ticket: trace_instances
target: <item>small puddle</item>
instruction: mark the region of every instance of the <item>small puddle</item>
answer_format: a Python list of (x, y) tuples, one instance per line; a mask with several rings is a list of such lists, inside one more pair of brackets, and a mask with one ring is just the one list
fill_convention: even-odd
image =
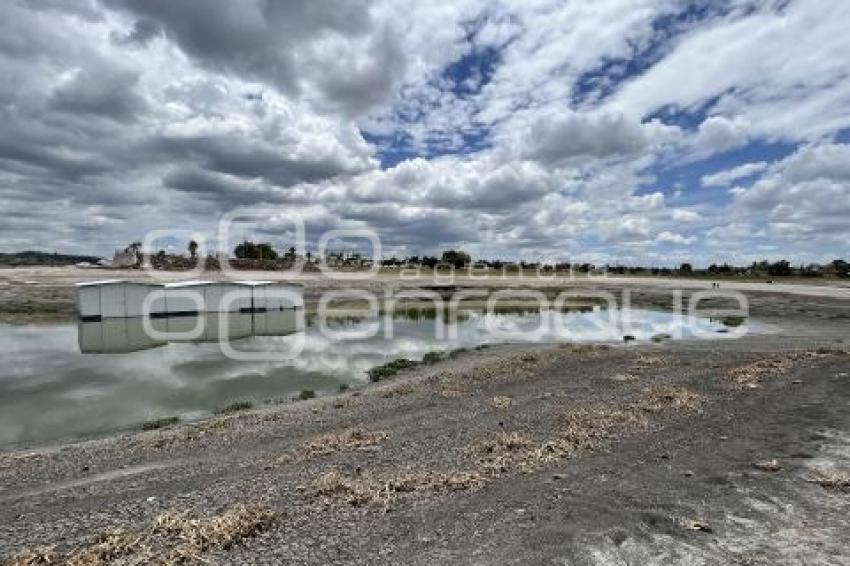
[[(0, 446), (57, 441), (140, 427), (143, 422), (159, 417), (176, 415), (185, 420), (201, 418), (235, 401), (250, 401), (254, 406), (289, 401), (306, 391), (321, 395), (367, 382), (369, 369), (400, 357), (418, 361), (431, 352), (447, 352), (501, 343), (622, 342), (625, 335), (637, 342), (666, 338), (726, 338), (733, 327), (717, 319), (677, 317), (670, 313), (632, 309), (628, 320), (619, 311), (588, 308), (564, 312), (515, 309), (490, 314), (471, 310), (458, 311), (456, 325), (446, 328), (446, 315), (432, 310), (401, 310), (391, 317), (347, 316), (327, 319), (325, 327), (314, 317), (306, 317), (306, 326), (299, 333), (293, 312), (230, 315), (224, 327), (219, 319), (206, 319), (199, 335), (181, 340), (176, 334), (192, 331), (197, 318), (157, 320), (159, 334), (152, 339), (140, 319), (116, 319), (99, 322), (22, 326), (0, 325), (0, 347), (4, 352), (4, 363), (0, 369)], [(225, 356), (217, 339), (229, 335), (228, 345), (246, 360)], [(293, 357), (277, 356), (301, 344), (301, 351)]]

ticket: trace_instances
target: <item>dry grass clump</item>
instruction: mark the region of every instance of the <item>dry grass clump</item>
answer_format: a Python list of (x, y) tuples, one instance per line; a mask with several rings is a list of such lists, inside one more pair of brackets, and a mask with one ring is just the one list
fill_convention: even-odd
[(534, 446), (534, 442), (529, 438), (517, 432), (499, 432), (492, 438), (487, 440), (482, 443), (482, 450), (489, 453), (502, 452), (512, 452), (526, 450)]
[(706, 399), (702, 396), (683, 387), (664, 386), (646, 389), (637, 404), (621, 407), (584, 407), (573, 410), (560, 416), (552, 437), (541, 440), (536, 440), (517, 432), (500, 432), (474, 444), (468, 450), (487, 474), (496, 476), (512, 470), (527, 472), (536, 470), (554, 461), (570, 457), (578, 452), (597, 450), (602, 444), (623, 434), (645, 431), (651, 427), (651, 416), (664, 411), (690, 412), (698, 410)]
[(461, 397), (465, 395), (465, 393), (462, 389), (450, 387), (445, 387), (439, 390), (438, 395), (444, 398), (456, 398)]
[(16, 452), (11, 453), (4, 453), (0, 454), (0, 469), (11, 468), (21, 464), (36, 461), (42, 458), (42, 454), (34, 452)]
[(14, 556), (6, 562), (0, 562), (3, 564), (8, 564), (12, 566), (36, 566), (52, 564), (59, 564), (59, 555), (56, 551), (54, 546), (43, 546), (25, 550)]
[(844, 472), (830, 472), (828, 473), (820, 473), (816, 476), (807, 480), (813, 483), (816, 483), (826, 489), (846, 491), (850, 491), (850, 473)]
[(539, 468), (550, 462), (567, 456), (571, 448), (559, 439), (538, 442), (518, 432), (500, 432), (472, 446), (469, 451), (478, 458), (477, 463), (488, 475), (497, 477), (502, 474), (514, 469), (524, 472), (530, 472)]
[(598, 354), (609, 351), (612, 348), (608, 345), (603, 344), (599, 345), (593, 344), (567, 344), (563, 346), (573, 354), (579, 355)]
[(162, 536), (168, 540), (179, 541), (173, 548), (172, 556), (185, 559), (194, 558), (211, 550), (227, 550), (247, 538), (254, 537), (269, 527), (276, 518), (276, 513), (264, 506), (252, 506), (241, 504), (233, 507), (219, 515), (205, 518), (193, 518), (184, 513), (167, 512), (157, 517), (153, 523), (152, 534)]
[(659, 368), (667, 367), (672, 364), (669, 359), (657, 354), (641, 353), (638, 356), (634, 366), (632, 367), (636, 370)]
[(479, 365), (472, 369), (462, 372), (458, 377), (460, 381), (476, 383), (491, 380), (516, 381), (533, 377), (538, 367), (550, 361), (552, 356), (544, 353), (538, 354), (522, 353), (498, 359)]
[(321, 475), (312, 482), (312, 495), (328, 504), (339, 501), (344, 501), (352, 505), (360, 505), (367, 504), (377, 499), (377, 495), (368, 482), (356, 477), (347, 476), (338, 471), (334, 470)]
[(389, 435), (384, 431), (371, 431), (361, 427), (355, 427), (345, 430), (321, 435), (301, 445), (297, 451), (302, 455), (308, 458), (327, 455), (346, 450), (359, 450), (379, 445), (385, 441)]
[(322, 474), (311, 483), (312, 496), (327, 505), (343, 502), (355, 506), (380, 504), (387, 505), (399, 495), (417, 493), (444, 493), (480, 488), (484, 483), (484, 478), (476, 471), (424, 472), (405, 471), (382, 476), (369, 474), (360, 476), (349, 476), (335, 470)]
[(491, 399), (490, 404), (494, 407), (498, 409), (506, 409), (510, 408), (513, 404), (513, 398), (506, 396), (496, 396)]
[(787, 373), (792, 367), (792, 360), (787, 358), (779, 357), (770, 357), (727, 370), (725, 377), (731, 381), (736, 387), (743, 388), (757, 388), (767, 379), (776, 375), (781, 375)]
[(67, 564), (73, 566), (89, 566), (119, 561), (137, 564), (162, 563), (205, 562), (202, 555), (215, 550), (227, 550), (246, 539), (257, 535), (273, 524), (277, 517), (276, 513), (264, 506), (239, 504), (218, 515), (197, 518), (181, 512), (167, 512), (158, 516), (147, 529), (140, 531), (112, 530), (97, 535), (88, 542), (65, 553), (57, 552), (54, 547), (43, 547), (22, 552), (11, 559), (10, 563), (18, 566), (42, 564)]
[[(245, 422), (241, 416), (228, 415), (214, 417), (207, 421), (176, 429), (159, 429), (143, 436), (135, 437), (128, 440), (128, 449), (168, 449), (198, 442), (226, 434), (240, 426)], [(265, 420), (275, 415), (261, 417)]]
[(335, 409), (340, 409), (359, 405), (362, 403), (357, 397), (351, 396), (346, 396), (339, 398), (333, 399), (330, 404)]
[(414, 393), (416, 389), (412, 383), (402, 383), (388, 388), (381, 392), (381, 396), (384, 398), (391, 398), (405, 396)]
[(674, 386), (660, 386), (657, 387), (645, 389), (638, 406), (643, 410), (652, 413), (656, 413), (670, 409), (680, 412), (690, 412), (699, 410), (706, 397), (682, 387)]
[(751, 389), (760, 387), (769, 378), (789, 373), (797, 362), (816, 359), (834, 355), (844, 355), (842, 350), (819, 349), (811, 351), (803, 351), (771, 355), (744, 365), (728, 369), (724, 376), (736, 387), (744, 389)]
[(467, 451), (477, 458), (477, 462), (487, 475), (497, 476), (515, 469), (524, 473), (537, 470), (552, 462), (570, 457), (581, 451), (598, 449), (602, 443), (613, 438), (622, 433), (647, 429), (650, 422), (646, 412), (637, 408), (618, 409), (614, 408), (581, 408), (562, 415), (553, 436), (542, 440), (536, 440), (517, 432), (500, 432), (474, 444)]
[(117, 529), (96, 535), (89, 543), (78, 548), (57, 562), (67, 564), (71, 566), (86, 566), (109, 563), (127, 557), (136, 555), (142, 557), (150, 555), (151, 549), (150, 540), (146, 533), (134, 533)]
[(560, 437), (576, 449), (595, 449), (599, 447), (600, 443), (613, 437), (623, 431), (632, 430), (642, 430), (648, 428), (649, 420), (643, 412), (631, 409), (605, 408), (581, 408), (563, 415), (560, 419)]

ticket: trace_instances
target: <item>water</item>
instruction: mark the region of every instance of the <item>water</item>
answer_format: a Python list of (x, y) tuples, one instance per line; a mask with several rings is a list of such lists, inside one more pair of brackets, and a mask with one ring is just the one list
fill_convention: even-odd
[[(506, 342), (621, 341), (625, 332), (641, 341), (663, 332), (682, 337), (706, 336), (723, 337), (724, 324), (707, 319), (680, 320), (668, 313), (632, 310), (633, 324), (625, 328), (619, 312), (599, 311), (588, 312), (520, 312), (496, 314), (464, 312), (456, 326), (456, 336), (436, 337), (443, 320), (439, 315), (408, 312), (386, 321), (382, 318), (351, 318), (332, 320), (326, 325), (330, 330), (348, 336), (327, 336), (315, 319), (298, 333), (293, 313), (229, 315), (226, 329), (220, 328), (221, 320), (209, 319), (195, 341), (172, 340), (174, 333), (190, 331), (196, 320), (153, 320), (154, 330), (165, 333), (157, 339), (148, 338), (139, 319), (121, 319), (102, 322), (22, 326), (0, 325), (0, 345), (4, 352), (4, 362), (0, 368), (0, 446), (83, 437), (135, 427), (154, 417), (178, 415), (185, 419), (199, 418), (236, 400), (250, 400), (257, 406), (272, 402), (288, 402), (301, 391), (309, 389), (320, 395), (338, 391), (341, 384), (353, 386), (367, 382), (367, 369), (397, 358), (420, 360), (427, 353)], [(246, 361), (227, 357), (216, 340), (219, 335), (232, 336), (228, 344), (238, 353), (261, 358)], [(301, 343), (302, 351), (290, 359), (273, 359)], [(377, 335), (348, 338), (376, 329)], [(541, 323), (549, 326), (539, 332)]]

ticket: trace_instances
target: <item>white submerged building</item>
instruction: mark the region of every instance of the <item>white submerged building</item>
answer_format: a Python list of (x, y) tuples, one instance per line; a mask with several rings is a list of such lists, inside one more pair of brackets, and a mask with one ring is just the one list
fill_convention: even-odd
[(122, 280), (105, 280), (78, 284), (78, 314), (82, 321), (94, 321), (112, 318), (125, 318), (147, 316), (158, 318), (195, 315), (204, 313), (239, 312), (264, 312), (303, 308), (303, 287), (295, 283), (263, 281), (191, 281), (162, 284)]

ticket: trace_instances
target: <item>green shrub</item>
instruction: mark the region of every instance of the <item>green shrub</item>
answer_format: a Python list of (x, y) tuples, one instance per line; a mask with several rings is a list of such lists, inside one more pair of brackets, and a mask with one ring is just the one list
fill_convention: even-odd
[(468, 348), (463, 347), (452, 350), (449, 354), (450, 359), (451, 358), (455, 358), (458, 356), (468, 352)]
[(217, 409), (213, 412), (216, 414), (229, 414), (253, 408), (253, 403), (250, 401), (236, 401), (222, 408)]
[(425, 354), (423, 357), (422, 363), (426, 365), (431, 365), (436, 363), (442, 360), (444, 356), (443, 352), (433, 351)]
[(736, 327), (740, 326), (745, 323), (746, 319), (745, 317), (737, 316), (731, 316), (729, 317), (725, 317), (721, 319), (722, 324), (728, 327)]
[(385, 378), (393, 376), (403, 370), (415, 367), (419, 364), (415, 361), (403, 358), (400, 358), (370, 369), (367, 374), (371, 382), (377, 382)]
[(298, 395), (297, 399), (303, 401), (311, 399), (316, 397), (315, 391), (310, 389), (304, 389)]
[(141, 429), (146, 431), (160, 429), (179, 423), (182, 420), (177, 416), (168, 416), (164, 417), (161, 417), (145, 421), (141, 426)]

